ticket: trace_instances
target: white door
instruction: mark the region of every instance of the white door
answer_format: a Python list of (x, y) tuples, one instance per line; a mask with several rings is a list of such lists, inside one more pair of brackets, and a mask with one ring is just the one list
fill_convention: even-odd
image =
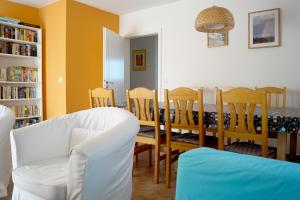
[(126, 105), (125, 90), (129, 88), (130, 77), (130, 43), (129, 39), (122, 38), (116, 33), (104, 27), (103, 32), (103, 63), (104, 67), (103, 68), (104, 72), (103, 73), (103, 87), (115, 90), (114, 91), (116, 103), (117, 105), (124, 106)]

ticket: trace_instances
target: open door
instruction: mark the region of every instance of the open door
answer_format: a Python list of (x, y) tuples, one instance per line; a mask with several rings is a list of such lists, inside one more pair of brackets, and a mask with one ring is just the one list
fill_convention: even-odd
[(125, 90), (129, 88), (130, 82), (130, 43), (129, 39), (123, 38), (116, 33), (104, 27), (103, 32), (103, 54), (104, 52), (103, 59), (103, 87), (115, 90), (114, 91), (116, 103), (119, 106), (126, 106)]

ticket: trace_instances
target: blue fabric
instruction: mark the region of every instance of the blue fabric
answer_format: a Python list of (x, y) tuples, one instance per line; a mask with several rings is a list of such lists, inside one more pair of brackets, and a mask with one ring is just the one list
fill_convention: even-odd
[(233, 153), (224, 151), (220, 151), (208, 148), (201, 148), (189, 151), (180, 155), (178, 164), (178, 168), (176, 190), (176, 199), (179, 200), (257, 200), (281, 200), (285, 199), (294, 200), (300, 200), (300, 164), (293, 163), (247, 155)]

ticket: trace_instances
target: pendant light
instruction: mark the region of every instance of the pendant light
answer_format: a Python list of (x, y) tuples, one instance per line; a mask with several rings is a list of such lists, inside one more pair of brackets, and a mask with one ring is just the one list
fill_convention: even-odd
[(214, 7), (207, 8), (200, 12), (196, 19), (195, 26), (196, 30), (200, 32), (212, 33), (221, 32), (227, 32), (233, 29), (235, 23), (234, 22), (234, 18), (232, 14), (228, 9), (222, 7), (212, 6)]

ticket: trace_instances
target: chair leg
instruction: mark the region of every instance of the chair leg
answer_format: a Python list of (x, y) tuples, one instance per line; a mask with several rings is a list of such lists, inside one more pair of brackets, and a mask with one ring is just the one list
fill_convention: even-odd
[(166, 150), (166, 187), (170, 188), (171, 174), (171, 150), (168, 146)]
[(148, 149), (149, 159), (149, 167), (153, 166), (152, 165), (152, 145), (149, 145), (149, 151)]
[(157, 144), (155, 146), (155, 167), (154, 180), (157, 185), (159, 183), (159, 179), (160, 165), (160, 146), (161, 145)]
[[(138, 160), (138, 153), (135, 153), (135, 161), (137, 164)], [(137, 149), (138, 145), (137, 141), (135, 144), (135, 149)]]

